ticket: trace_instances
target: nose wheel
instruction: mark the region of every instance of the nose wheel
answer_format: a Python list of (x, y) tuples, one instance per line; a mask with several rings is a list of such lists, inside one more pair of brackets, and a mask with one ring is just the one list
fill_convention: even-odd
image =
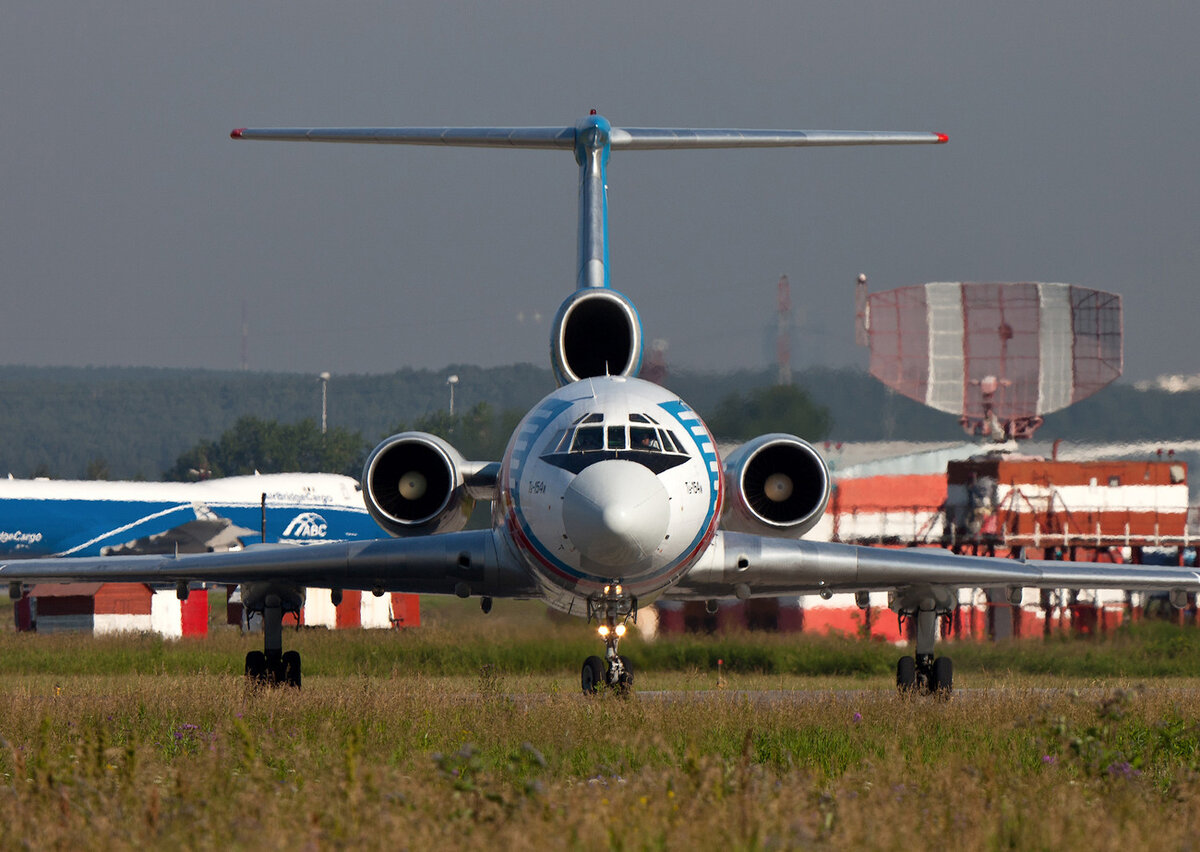
[(633, 686), (634, 676), (633, 665), (627, 657), (615, 654), (616, 643), (614, 641), (611, 655), (607, 654), (607, 660), (598, 656), (589, 656), (584, 662), (581, 673), (581, 682), (582, 690), (585, 695), (593, 695), (606, 688), (611, 688), (622, 694), (629, 692)]
[(606, 684), (606, 667), (603, 659), (597, 656), (589, 656), (584, 662), (581, 675), (582, 692), (587, 696), (595, 693)]

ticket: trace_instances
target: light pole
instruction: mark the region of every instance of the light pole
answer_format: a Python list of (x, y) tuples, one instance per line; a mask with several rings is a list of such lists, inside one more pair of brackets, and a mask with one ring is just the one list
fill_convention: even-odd
[(454, 392), (455, 386), (458, 382), (459, 378), (457, 374), (453, 374), (448, 377), (447, 382), (450, 388), (449, 407), (449, 413), (451, 417), (453, 417), (454, 411)]
[(321, 426), (322, 434), (325, 435), (327, 430), (327, 387), (330, 376), (330, 372), (322, 372), (319, 376), (322, 386), (322, 413)]

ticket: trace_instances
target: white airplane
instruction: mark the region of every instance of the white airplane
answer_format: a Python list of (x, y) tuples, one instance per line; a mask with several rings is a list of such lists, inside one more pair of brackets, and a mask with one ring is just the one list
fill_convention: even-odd
[[(605, 171), (613, 150), (945, 143), (942, 134), (912, 133), (615, 128), (594, 112), (571, 127), (235, 129), (234, 139), (561, 149), (573, 153), (580, 167), (578, 289), (563, 302), (553, 323), (550, 352), (559, 386), (520, 422), (500, 462), (468, 462), (444, 439), (413, 431), (389, 437), (370, 454), (362, 476), (367, 509), (394, 538), (296, 547), (264, 545), (229, 554), (33, 560), (0, 564), (13, 595), (27, 582), (109, 580), (177, 583), (182, 595), (189, 580), (241, 583), (244, 605), (264, 616), (264, 649), (246, 654), (247, 676), (299, 686), (300, 655), (282, 649), (281, 616), (302, 606), (305, 586), (343, 589), (479, 596), (485, 613), (495, 598), (540, 598), (553, 608), (597, 622), (606, 653), (583, 661), (582, 690), (630, 687), (634, 669), (617, 651), (627, 623), (654, 598), (693, 600), (849, 592), (890, 591), (893, 611), (917, 621), (916, 655), (900, 658), (896, 679), (901, 689), (951, 690), (951, 660), (934, 656), (937, 618), (952, 611), (958, 587), (1007, 587), (1014, 599), (1023, 587), (1167, 590), (1176, 606), (1200, 588), (1200, 574), (1181, 569), (1007, 560), (960, 556), (937, 550), (890, 550), (800, 540), (823, 514), (830, 492), (829, 470), (807, 442), (787, 434), (766, 434), (739, 447), (722, 462), (702, 419), (672, 392), (636, 378), (644, 344), (639, 318), (631, 300), (609, 287)], [(476, 499), (491, 500), (493, 525), (485, 531), (463, 530)]]

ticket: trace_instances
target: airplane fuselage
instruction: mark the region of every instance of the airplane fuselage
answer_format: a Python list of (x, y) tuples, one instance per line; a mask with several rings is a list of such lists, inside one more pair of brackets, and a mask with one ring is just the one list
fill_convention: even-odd
[(246, 544), (260, 541), (265, 513), (267, 542), (310, 543), (346, 540), (367, 540), (379, 535), (379, 528), (367, 512), (354, 479), (330, 474), (266, 474), (257, 476), (239, 476), (195, 482), (124, 482), (0, 479), (0, 555), (26, 558), (46, 556), (97, 556), (127, 544), (197, 520), (212, 517), (224, 519), (244, 531), (237, 536)]
[(494, 524), (539, 583), (546, 601), (559, 610), (584, 615), (586, 601), (613, 594), (645, 603), (679, 579), (706, 549), (718, 526), (723, 499), (721, 468), (714, 442), (701, 418), (671, 392), (641, 379), (618, 377), (596, 377), (568, 384), (547, 396), (519, 423), (503, 459), (493, 511)]

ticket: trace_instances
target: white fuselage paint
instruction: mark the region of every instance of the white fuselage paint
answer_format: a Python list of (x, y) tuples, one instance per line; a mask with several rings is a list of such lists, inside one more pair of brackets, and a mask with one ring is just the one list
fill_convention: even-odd
[[(674, 395), (659, 386), (633, 378), (599, 377), (568, 384), (548, 396), (523, 419), (509, 444), (503, 460), (493, 508), (495, 526), (537, 580), (547, 602), (561, 611), (585, 614), (586, 601), (620, 585), (623, 594), (644, 604), (678, 580), (707, 549), (717, 528), (723, 497), (721, 470), (714, 441), (699, 416)], [(632, 465), (644, 467), (639, 476), (603, 478), (593, 467), (599, 465)], [(583, 506), (573, 514), (573, 539), (564, 520), (564, 506)], [(616, 540), (617, 546), (603, 547), (605, 540)], [(594, 488), (581, 488), (585, 477)]]

